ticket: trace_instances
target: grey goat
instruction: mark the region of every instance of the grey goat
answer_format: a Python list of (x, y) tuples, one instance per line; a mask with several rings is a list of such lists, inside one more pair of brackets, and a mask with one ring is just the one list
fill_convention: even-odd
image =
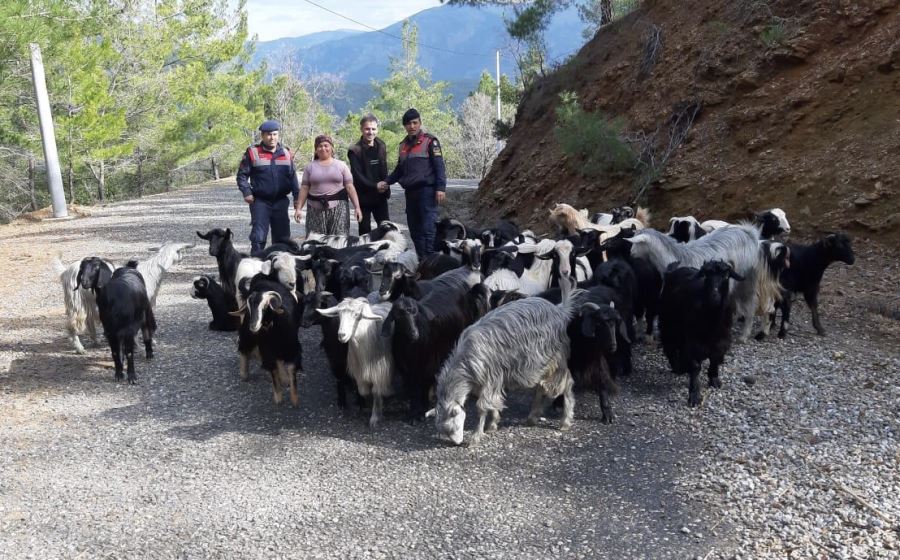
[(585, 290), (573, 290), (570, 282), (565, 282), (562, 303), (555, 305), (541, 298), (531, 297), (509, 303), (491, 312), (463, 331), (455, 349), (443, 366), (437, 381), (437, 405), (425, 417), (433, 416), (440, 435), (449, 438), (456, 446), (462, 443), (465, 418), (465, 402), (470, 394), (479, 395), (476, 404), (479, 414), (478, 424), (469, 445), (477, 444), (484, 432), (487, 415), (492, 414), (488, 431), (497, 429), (500, 412), (504, 407), (504, 394), (506, 387), (535, 388), (535, 396), (527, 422), (534, 425), (541, 414), (544, 395), (553, 398), (563, 394), (564, 404), (560, 430), (566, 430), (571, 426), (574, 407), (573, 380), (567, 365), (570, 352), (570, 342), (567, 332), (568, 325), (586, 299)]

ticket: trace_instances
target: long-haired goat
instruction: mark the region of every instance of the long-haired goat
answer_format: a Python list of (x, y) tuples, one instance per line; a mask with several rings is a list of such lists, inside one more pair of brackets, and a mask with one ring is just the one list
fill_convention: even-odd
[(755, 336), (755, 340), (763, 340), (769, 333), (771, 327), (770, 318), (775, 312), (776, 306), (783, 298), (783, 289), (780, 283), (780, 276), (783, 270), (790, 267), (790, 252), (788, 247), (781, 243), (770, 241), (762, 241), (760, 245), (761, 257), (761, 263), (757, 270), (757, 308), (756, 313), (761, 319), (761, 331)]
[(567, 332), (568, 325), (585, 299), (583, 290), (566, 291), (562, 304), (556, 305), (539, 298), (527, 298), (501, 306), (464, 330), (454, 350), (443, 366), (437, 381), (437, 405), (427, 415), (434, 416), (438, 432), (458, 445), (462, 443), (465, 418), (465, 403), (470, 394), (477, 395), (476, 407), (479, 413), (479, 422), (469, 444), (476, 444), (483, 435), (488, 414), (492, 417), (488, 430), (496, 429), (500, 413), (504, 406), (504, 395), (507, 387), (534, 388), (535, 392), (529, 423), (534, 425), (541, 414), (544, 395), (554, 398), (564, 394), (564, 407), (560, 429), (565, 430), (571, 426), (574, 408), (573, 381), (567, 365), (570, 351), (570, 342)]
[(393, 358), (391, 348), (391, 339), (380, 334), (382, 323), (387, 316), (391, 307), (390, 303), (370, 305), (365, 298), (347, 299), (342, 301), (336, 306), (316, 311), (326, 317), (339, 317), (338, 340), (348, 345), (348, 371), (355, 381), (360, 395), (365, 396), (372, 395), (372, 411), (369, 423), (370, 427), (377, 427), (382, 418), (383, 408), (383, 397), (393, 394)]

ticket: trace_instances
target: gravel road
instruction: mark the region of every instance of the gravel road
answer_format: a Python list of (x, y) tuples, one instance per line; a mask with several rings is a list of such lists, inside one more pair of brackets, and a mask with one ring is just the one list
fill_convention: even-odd
[[(202, 241), (165, 280), (157, 304), (157, 352), (153, 362), (137, 359), (138, 386), (115, 383), (108, 348), (89, 346), (87, 355), (75, 355), (64, 335), (60, 287), (51, 274), (50, 258), (60, 252), (67, 262), (95, 253), (121, 261), (146, 255), (165, 240), (197, 240), (193, 231), (230, 226), (240, 249), (248, 248), (249, 216), (230, 181), (89, 209), (92, 215), (68, 221), (21, 223), (0, 227), (0, 257), (13, 268), (0, 282), (0, 557), (13, 558), (898, 558), (900, 519), (900, 383), (897, 253), (858, 247), (857, 266), (834, 265), (826, 275), (822, 313), (829, 337), (815, 337), (801, 302), (790, 338), (738, 346), (725, 363), (722, 390), (709, 393), (699, 410), (686, 407), (686, 380), (668, 374), (660, 351), (648, 344), (636, 348), (635, 372), (613, 402), (617, 424), (602, 426), (597, 399), (585, 394), (578, 402), (573, 430), (560, 434), (552, 411), (540, 427), (525, 427), (530, 396), (514, 392), (499, 430), (475, 448), (453, 448), (435, 439), (433, 424), (405, 424), (400, 403), (390, 404), (385, 424), (373, 431), (352, 406), (346, 414), (336, 409), (332, 379), (320, 350), (318, 328), (302, 333), (305, 371), (300, 376), (301, 407), (272, 404), (270, 381), (255, 367), (249, 383), (238, 380), (235, 334), (207, 332), (208, 308), (188, 295), (192, 276), (217, 270)], [(471, 191), (449, 190), (456, 212), (462, 212)], [(402, 194), (392, 197), (392, 215), (402, 222)]]

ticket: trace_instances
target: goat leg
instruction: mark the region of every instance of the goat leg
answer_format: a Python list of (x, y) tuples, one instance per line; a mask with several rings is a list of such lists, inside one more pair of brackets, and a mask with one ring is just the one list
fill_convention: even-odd
[(124, 378), (120, 341), (117, 337), (112, 337), (109, 339), (115, 370), (114, 378), (116, 381), (120, 381)]
[(500, 414), (499, 410), (492, 409), (490, 412), (491, 419), (487, 426), (486, 431), (497, 431), (500, 419)]
[(532, 426), (537, 425), (543, 410), (543, 406), (544, 394), (542, 389), (539, 386), (535, 391), (530, 412), (527, 419), (527, 425)]
[(383, 398), (381, 394), (375, 393), (373, 391), (372, 398), (372, 411), (369, 423), (370, 428), (376, 428), (382, 419), (383, 403)]
[(719, 368), (723, 360), (720, 356), (710, 358), (707, 374), (709, 387), (714, 388), (721, 388), (722, 384), (719, 375)]
[(142, 339), (144, 343), (145, 349), (145, 355), (147, 360), (151, 360), (153, 357), (153, 346), (152, 333), (147, 326), (142, 326)]
[(77, 354), (85, 354), (86, 351), (73, 327), (70, 326), (68, 330), (69, 330), (69, 338)]
[(609, 395), (610, 391), (610, 385), (612, 382), (609, 372), (608, 363), (606, 358), (600, 358), (600, 363), (595, 366), (597, 370), (594, 373), (595, 390), (599, 397), (601, 410), (601, 423), (606, 424), (611, 424), (615, 418), (611, 408)]
[(782, 315), (778, 337), (782, 339), (785, 338), (789, 326), (792, 302), (792, 294), (789, 292), (785, 294), (781, 303)]
[(809, 307), (814, 328), (819, 336), (823, 336), (826, 334), (824, 329), (821, 324), (818, 308), (818, 290), (803, 294)]
[(280, 404), (283, 398), (281, 382), (281, 374), (280, 370), (281, 368), (276, 362), (276, 367), (270, 372), (271, 374), (273, 389), (273, 398), (276, 405)]
[(346, 409), (346, 396), (345, 381), (339, 377), (336, 381), (337, 405), (340, 409)]
[(690, 360), (687, 369), (689, 376), (689, 390), (688, 403), (690, 407), (695, 407), (702, 403), (702, 398), (699, 383), (700, 363), (695, 360)]
[(293, 407), (299, 407), (299, 399), (297, 383), (297, 376), (295, 368), (293, 364), (286, 365), (290, 379), (290, 399)]
[(127, 362), (127, 380), (129, 384), (136, 384), (136, 376), (134, 362), (134, 337), (126, 337), (123, 345), (125, 350), (125, 354)]
[(239, 357), (239, 376), (242, 381), (248, 381), (249, 375), (249, 356), (240, 352)]

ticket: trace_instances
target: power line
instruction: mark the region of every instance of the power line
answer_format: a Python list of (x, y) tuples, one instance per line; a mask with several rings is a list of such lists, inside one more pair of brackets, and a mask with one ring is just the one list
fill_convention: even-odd
[(317, 3), (311, 0), (302, 0), (306, 3), (319, 8), (325, 11), (361, 26), (371, 30), (404, 42), (410, 42), (420, 47), (437, 51), (466, 56), (487, 56), (493, 54), (495, 49), (488, 52), (480, 53), (462, 52), (424, 44), (417, 41), (409, 41), (404, 38), (374, 27), (339, 13)]

